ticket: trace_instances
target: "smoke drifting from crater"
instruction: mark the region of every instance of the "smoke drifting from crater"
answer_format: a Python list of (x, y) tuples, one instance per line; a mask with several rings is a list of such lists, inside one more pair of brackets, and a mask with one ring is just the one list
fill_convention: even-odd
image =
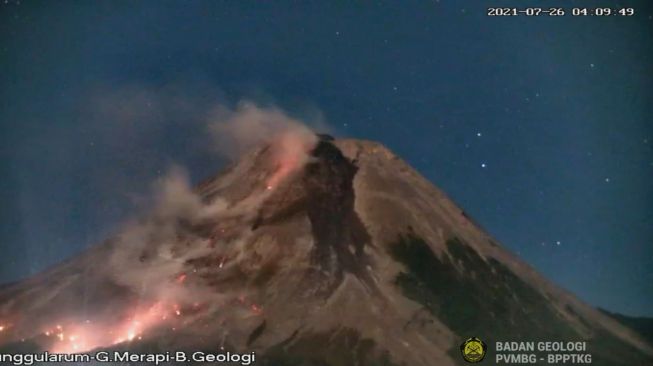
[[(35, 304), (31, 311), (44, 315), (39, 319), (15, 326), (23, 337), (45, 336), (48, 342), (43, 345), (50, 350), (61, 352), (78, 352), (139, 339), (163, 327), (182, 326), (192, 321), (203, 312), (213, 312), (234, 299), (251, 317), (251, 311), (258, 315), (262, 311), (258, 305), (246, 302), (247, 293), (242, 291), (237, 293), (210, 286), (202, 276), (202, 268), (197, 268), (191, 263), (198, 258), (231, 258), (224, 263), (220, 262), (218, 274), (237, 269), (247, 241), (252, 237), (251, 224), (237, 225), (226, 241), (216, 231), (224, 220), (249, 221), (255, 217), (260, 206), (287, 177), (300, 170), (310, 159), (310, 152), (317, 142), (317, 137), (305, 124), (274, 107), (261, 107), (251, 102), (242, 102), (234, 108), (220, 106), (213, 109), (203, 127), (207, 129), (212, 151), (221, 157), (232, 160), (255, 148), (266, 149), (260, 174), (266, 178), (240, 201), (232, 203), (217, 195), (208, 200), (195, 191), (186, 169), (179, 165), (172, 166), (167, 173), (152, 184), (146, 200), (149, 204), (139, 216), (123, 223), (112, 238), (108, 255), (85, 265), (96, 269), (104, 279), (120, 288), (121, 295), (103, 300), (101, 308), (90, 308), (82, 303), (78, 305), (76, 314), (74, 305), (69, 308), (73, 313), (52, 311)], [(79, 284), (71, 278), (70, 282), (48, 288), (44, 296), (53, 298)], [(19, 314), (27, 309), (12, 309), (8, 306), (5, 312)], [(217, 268), (204, 268), (213, 272)]]
[[(152, 204), (144, 219), (133, 221), (124, 226), (119, 237), (120, 241), (111, 258), (109, 271), (119, 283), (135, 290), (142, 296), (156, 300), (180, 301), (188, 297), (189, 286), (181, 290), (179, 286), (171, 280), (185, 273), (185, 264), (189, 259), (209, 253), (216, 244), (195, 232), (192, 228), (209, 223), (213, 224), (226, 217), (237, 215), (245, 217), (253, 217), (263, 201), (285, 178), (301, 169), (310, 159), (309, 153), (317, 141), (316, 135), (302, 122), (273, 107), (260, 107), (250, 102), (242, 102), (234, 110), (220, 106), (212, 113), (208, 125), (217, 152), (223, 156), (233, 159), (253, 148), (267, 146), (268, 152), (268, 162), (266, 184), (262, 189), (251, 192), (243, 202), (228, 202), (219, 197), (215, 197), (207, 203), (193, 190), (185, 168), (178, 166), (173, 167), (168, 174), (154, 184)], [(207, 298), (200, 293), (195, 293), (194, 298)], [(181, 241), (185, 243), (183, 251), (178, 250)], [(249, 233), (240, 233), (239, 237), (246, 238)], [(202, 292), (198, 287), (192, 290)]]
[(218, 151), (231, 158), (239, 156), (255, 146), (266, 144), (270, 145), (272, 163), (276, 166), (276, 173), (269, 179), (268, 186), (273, 187), (288, 174), (300, 168), (309, 161), (309, 152), (317, 141), (315, 133), (300, 121), (290, 117), (282, 111), (273, 107), (260, 107), (250, 102), (241, 102), (235, 110), (218, 109), (214, 115), (215, 121), (210, 122), (209, 126), (215, 141)]
[(219, 153), (232, 159), (257, 146), (267, 146), (266, 186), (251, 191), (246, 199), (239, 202), (229, 202), (217, 196), (207, 202), (193, 190), (185, 170), (180, 167), (173, 167), (167, 175), (154, 184), (153, 205), (144, 219), (133, 221), (124, 226), (109, 260), (106, 274), (118, 284), (127, 288), (139, 298), (139, 304), (151, 304), (146, 312), (139, 310), (141, 306), (116, 311), (138, 314), (129, 317), (141, 319), (138, 328), (128, 324), (120, 327), (127, 329), (126, 340), (166, 323), (166, 316), (158, 310), (153, 317), (150, 309), (174, 309), (178, 316), (181, 309), (196, 306), (200, 303), (208, 303), (212, 309), (225, 298), (232, 297), (242, 298), (243, 294), (229, 294), (209, 287), (189, 264), (194, 258), (212, 256), (226, 256), (227, 250), (236, 258), (223, 269), (228, 270), (230, 266), (237, 266), (245, 243), (251, 234), (250, 225), (243, 225), (239, 232), (231, 233), (232, 237), (228, 244), (213, 235), (204, 233), (198, 227), (206, 226), (215, 227), (224, 219), (239, 216), (243, 220), (254, 217), (261, 204), (286, 177), (299, 170), (310, 160), (309, 153), (317, 141), (316, 135), (302, 123), (275, 108), (262, 108), (246, 101), (233, 110), (221, 108), (213, 114), (208, 126), (214, 138), (216, 149)]

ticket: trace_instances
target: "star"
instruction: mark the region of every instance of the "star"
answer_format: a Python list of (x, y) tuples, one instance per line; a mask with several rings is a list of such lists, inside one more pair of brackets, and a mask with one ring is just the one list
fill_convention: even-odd
[(481, 137), (482, 135), (482, 133), (481, 132), (477, 132), (476, 136), (477, 134), (477, 137)]
[(487, 166), (485, 163), (481, 163), (481, 167), (484, 168), (488, 167)]
[(606, 177), (605, 180), (606, 183), (609, 183), (610, 182), (610, 178), (608, 177)]
[(556, 241), (556, 245), (560, 246), (561, 245), (561, 241)]
[(594, 68), (595, 66), (595, 64), (594, 63), (590, 63), (590, 68)]

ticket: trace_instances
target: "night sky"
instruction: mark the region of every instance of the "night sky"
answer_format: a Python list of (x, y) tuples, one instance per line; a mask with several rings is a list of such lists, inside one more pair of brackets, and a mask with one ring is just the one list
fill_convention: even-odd
[(339, 5), (334, 2), (172, 1), (0, 1), (0, 124), (1, 128), (0, 233), (0, 283), (23, 278), (70, 257), (105, 238), (142, 206), (153, 181), (175, 163), (186, 167), (195, 182), (217, 173), (225, 162), (213, 152), (205, 132), (206, 115), (217, 105), (233, 105), (243, 99), (280, 107), (293, 116), (311, 121), (326, 121), (335, 135), (377, 140), (388, 146), (443, 190), (494, 237), (556, 283), (591, 304), (627, 314), (653, 316), (653, 11), (651, 1), (619, 1), (620, 6), (633, 6), (634, 17), (487, 17), (487, 7), (501, 5), (594, 6), (617, 3), (594, 1), (410, 1)]

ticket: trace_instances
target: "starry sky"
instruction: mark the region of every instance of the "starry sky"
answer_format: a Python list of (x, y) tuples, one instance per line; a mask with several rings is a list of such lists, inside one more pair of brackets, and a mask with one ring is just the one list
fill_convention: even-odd
[[(619, 5), (635, 8), (634, 17), (488, 17), (487, 6), (533, 5), (534, 1), (424, 1), (361, 3), (338, 2), (168, 1), (111, 2), (0, 0), (0, 170), (0, 283), (23, 278), (70, 257), (105, 238), (140, 206), (152, 182), (174, 163), (185, 166), (195, 182), (218, 172), (225, 162), (208, 147), (203, 121), (215, 103), (231, 105), (243, 99), (280, 107), (299, 119), (326, 121), (335, 135), (377, 140), (388, 146), (443, 190), (495, 238), (550, 279), (593, 305), (627, 314), (653, 316), (653, 5), (648, 1), (618, 1)], [(546, 6), (617, 6), (616, 1), (547, 1)]]

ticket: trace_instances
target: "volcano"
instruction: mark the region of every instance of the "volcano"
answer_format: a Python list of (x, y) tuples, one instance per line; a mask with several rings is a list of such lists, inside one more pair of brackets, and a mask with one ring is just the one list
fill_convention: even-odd
[(653, 347), (626, 327), (553, 284), (499, 244), (438, 189), (388, 149), (375, 142), (317, 136), (299, 165), (290, 166), (274, 159), (274, 146), (266, 145), (252, 150), (220, 174), (189, 191), (175, 181), (165, 188), (166, 196), (151, 214), (129, 223), (114, 237), (61, 264), (34, 277), (0, 288), (0, 353), (38, 351), (77, 353), (101, 349), (158, 352), (189, 350), (256, 352), (256, 365), (403, 365), (420, 366), (465, 364), (459, 346), (466, 338), (479, 337), (489, 346), (485, 362), (493, 365), (496, 341), (585, 341), (594, 365), (653, 365)]

